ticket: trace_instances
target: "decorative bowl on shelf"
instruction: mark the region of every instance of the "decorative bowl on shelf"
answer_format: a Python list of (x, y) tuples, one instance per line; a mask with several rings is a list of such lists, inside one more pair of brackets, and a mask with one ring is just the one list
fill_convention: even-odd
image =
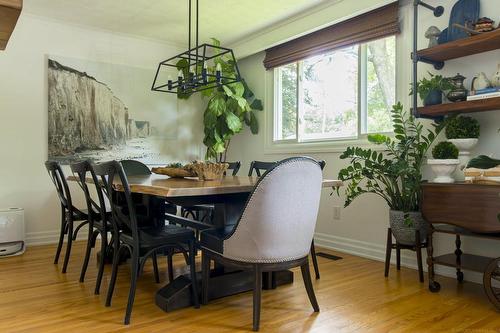
[(196, 161), (190, 166), (193, 170), (198, 176), (199, 180), (219, 180), (223, 177), (225, 172), (230, 165), (228, 163), (224, 163), (202, 162)]

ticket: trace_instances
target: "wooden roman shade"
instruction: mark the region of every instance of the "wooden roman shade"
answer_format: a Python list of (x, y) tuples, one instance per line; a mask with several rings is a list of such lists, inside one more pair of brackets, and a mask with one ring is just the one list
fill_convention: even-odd
[(21, 12), (23, 4), (22, 0), (0, 0), (0, 50), (5, 50), (8, 41), (17, 22), (19, 16)]
[(311, 56), (356, 44), (362, 43), (396, 34), (399, 32), (398, 12), (398, 0), (388, 5), (376, 9), (366, 13), (306, 35), (273, 47), (266, 50), (266, 55), (264, 61), (265, 68), (269, 69), (298, 61)]

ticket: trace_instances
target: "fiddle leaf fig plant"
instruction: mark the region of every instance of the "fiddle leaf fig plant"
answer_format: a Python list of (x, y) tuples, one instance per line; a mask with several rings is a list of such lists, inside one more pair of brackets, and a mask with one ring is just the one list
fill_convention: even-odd
[[(345, 183), (345, 207), (349, 206), (357, 197), (366, 193), (373, 193), (383, 198), (392, 210), (401, 211), (405, 213), (418, 211), (420, 198), (420, 186), (422, 179), (422, 173), (421, 169), (428, 151), (434, 140), (444, 128), (444, 122), (438, 123), (433, 123), (433, 129), (425, 130), (423, 125), (416, 121), (415, 117), (404, 110), (402, 104), (394, 104), (391, 114), (395, 137), (379, 134), (374, 134), (367, 136), (370, 142), (377, 145), (382, 145), (386, 148), (383, 152), (357, 147), (349, 147), (341, 154), (340, 158), (350, 160), (350, 165), (339, 172), (338, 178)], [(339, 194), (339, 187), (336, 192)], [(411, 224), (410, 220), (406, 223)]]
[[(248, 126), (253, 134), (257, 134), (259, 129), (258, 123), (255, 112), (263, 110), (263, 105), (261, 100), (256, 98), (254, 94), (242, 77), (241, 81), (204, 90), (201, 92), (204, 97), (208, 98), (208, 103), (204, 113), (203, 121), (204, 123), (204, 137), (203, 142), (207, 148), (206, 159), (213, 159), (217, 162), (225, 162), (228, 147), (233, 136), (241, 131), (244, 126)], [(215, 58), (215, 62), (213, 67), (208, 66), (208, 71), (214, 73), (216, 65), (220, 64), (223, 77), (236, 78), (237, 74), (234, 65), (234, 61), (229, 57), (222, 56)], [(216, 39), (212, 38), (212, 45), (220, 46), (220, 42)], [(189, 98), (189, 93), (178, 95), (178, 98)]]

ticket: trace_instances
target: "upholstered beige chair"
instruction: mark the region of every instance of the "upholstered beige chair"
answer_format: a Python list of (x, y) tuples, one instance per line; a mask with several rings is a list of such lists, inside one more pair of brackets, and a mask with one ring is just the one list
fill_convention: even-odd
[(315, 312), (320, 311), (315, 297), (310, 276), (308, 258), (318, 213), (322, 183), (322, 171), (318, 161), (305, 157), (294, 157), (279, 162), (262, 176), (250, 197), (238, 223), (231, 228), (206, 230), (201, 233), (202, 265), (203, 276), (202, 285), (202, 303), (206, 304), (208, 300), (208, 287), (210, 271), (210, 259), (225, 266), (246, 270), (254, 271), (253, 326), (254, 331), (259, 329), (262, 277), (262, 273), (284, 270), (300, 266), (306, 290)]

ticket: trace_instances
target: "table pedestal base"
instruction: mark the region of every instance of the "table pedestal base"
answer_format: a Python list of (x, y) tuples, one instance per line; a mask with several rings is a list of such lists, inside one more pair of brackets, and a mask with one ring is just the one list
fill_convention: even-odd
[[(253, 290), (253, 273), (249, 271), (237, 271), (218, 273), (212, 270), (209, 286), (209, 300), (228, 296)], [(163, 287), (156, 292), (155, 299), (156, 305), (166, 312), (186, 307), (193, 306), (192, 302), (191, 281), (188, 274), (177, 277), (172, 282)], [(273, 289), (278, 286), (293, 283), (293, 272), (288, 270), (269, 273), (263, 273), (263, 289)], [(201, 292), (201, 274), (199, 273), (198, 288)]]

